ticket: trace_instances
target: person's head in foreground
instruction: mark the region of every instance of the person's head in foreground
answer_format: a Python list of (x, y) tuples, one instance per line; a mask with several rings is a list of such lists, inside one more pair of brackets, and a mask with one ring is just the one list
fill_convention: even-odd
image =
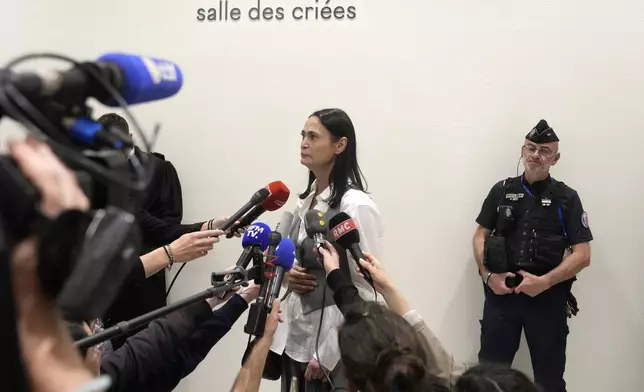
[(522, 160), (525, 170), (526, 176), (539, 180), (547, 177), (551, 166), (554, 166), (558, 161), (560, 157), (559, 148), (559, 139), (553, 129), (543, 118), (526, 136), (522, 150)]
[(432, 375), (427, 367), (428, 358), (427, 344), (404, 318), (377, 303), (362, 303), (349, 311), (338, 337), (342, 363), (344, 364), (351, 392), (448, 392), (438, 378)]
[(542, 392), (525, 374), (517, 370), (502, 366), (483, 364), (474, 367), (466, 371), (458, 380), (455, 387), (454, 392)]

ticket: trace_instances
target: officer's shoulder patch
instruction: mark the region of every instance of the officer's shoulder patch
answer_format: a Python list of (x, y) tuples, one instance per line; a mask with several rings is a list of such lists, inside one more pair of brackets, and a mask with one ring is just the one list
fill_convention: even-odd
[(584, 228), (588, 229), (589, 227), (588, 216), (586, 211), (584, 211), (581, 216), (581, 222)]

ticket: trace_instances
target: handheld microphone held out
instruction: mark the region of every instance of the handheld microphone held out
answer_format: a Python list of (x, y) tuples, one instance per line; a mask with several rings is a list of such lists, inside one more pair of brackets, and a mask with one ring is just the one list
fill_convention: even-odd
[[(226, 281), (229, 281), (233, 279), (235, 274), (243, 274), (251, 261), (256, 257), (263, 257), (262, 253), (268, 247), (271, 230), (269, 226), (261, 222), (257, 222), (249, 227), (243, 235), (242, 242), (243, 251), (239, 258), (233, 271), (230, 272)], [(211, 275), (211, 281), (214, 286), (220, 277), (216, 274)], [(222, 299), (225, 298), (226, 292), (219, 294), (218, 298)]]
[(80, 63), (68, 71), (46, 72), (30, 72), (12, 73), (8, 76), (11, 83), (27, 98), (31, 100), (51, 99), (60, 102), (66, 102), (93, 97), (107, 106), (119, 106), (102, 84), (98, 82), (97, 75), (108, 81), (111, 86), (119, 92), (127, 104), (138, 104), (168, 98), (178, 93), (182, 86), (183, 80), (183, 75), (179, 67), (172, 62), (156, 58), (120, 53), (107, 53), (99, 57), (98, 61)]
[(275, 255), (275, 259), (273, 263), (275, 266), (275, 275), (271, 281), (269, 291), (265, 301), (267, 309), (271, 309), (273, 301), (278, 298), (284, 276), (284, 273), (290, 271), (294, 263), (295, 257), (296, 247), (294, 242), (288, 238), (283, 238), (276, 250)]
[[(251, 305), (249, 312), (248, 321), (244, 329), (245, 333), (256, 336), (261, 337), (264, 331), (267, 315), (271, 310), (273, 301), (278, 297), (281, 285), (281, 281), (277, 281), (278, 273), (273, 274), (260, 291), (260, 295), (255, 303)], [(267, 257), (267, 264), (277, 272), (282, 272), (278, 275), (283, 278), (283, 272), (291, 269), (295, 258), (295, 244), (289, 238), (283, 238), (279, 243), (272, 257)], [(280, 233), (272, 232), (277, 234), (281, 237)]]
[(364, 255), (359, 245), (360, 239), (359, 231), (354, 221), (347, 213), (341, 212), (333, 217), (330, 221), (331, 233), (335, 241), (341, 246), (349, 251), (360, 269), (360, 271), (368, 282), (373, 285), (373, 280), (370, 274), (360, 265), (359, 260), (364, 259)]
[(325, 217), (323, 213), (314, 209), (310, 209), (305, 215), (304, 224), (305, 222), (305, 229), (307, 236), (314, 240), (315, 246), (317, 250), (324, 245), (326, 240), (326, 235), (329, 227), (326, 221)]
[(225, 231), (231, 229), (236, 222), (245, 214), (251, 210), (252, 208), (265, 201), (270, 195), (270, 191), (266, 188), (262, 188), (253, 194), (250, 200), (241, 208), (237, 211), (225, 222), (219, 227), (220, 230)]
[(241, 228), (248, 226), (266, 211), (275, 211), (282, 207), (287, 202), (290, 195), (290, 191), (286, 185), (280, 181), (271, 182), (266, 188), (269, 190), (269, 195), (266, 199), (258, 205), (254, 206), (239, 222), (239, 224), (233, 224), (229, 233), (225, 236), (228, 238), (232, 238), (235, 232)]
[(274, 273), (274, 266), (273, 262), (275, 255), (276, 250), (282, 239), (282, 235), (276, 231), (272, 231), (269, 236), (269, 244), (267, 249), (263, 272), (263, 280), (261, 276), (257, 276), (255, 280), (255, 284), (262, 284), (260, 291), (260, 298), (265, 298), (265, 294), (267, 290), (268, 285), (265, 283), (272, 278)]

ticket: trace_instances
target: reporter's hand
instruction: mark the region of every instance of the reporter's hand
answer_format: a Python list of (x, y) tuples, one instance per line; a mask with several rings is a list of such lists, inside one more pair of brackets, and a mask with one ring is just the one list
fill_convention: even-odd
[(170, 247), (173, 253), (176, 262), (188, 262), (206, 255), (209, 251), (213, 249), (215, 244), (219, 242), (219, 237), (225, 233), (220, 230), (210, 230), (208, 231), (201, 231), (185, 234), (170, 244)]
[(288, 278), (288, 288), (295, 292), (299, 294), (304, 294), (308, 293), (312, 291), (317, 287), (317, 283), (314, 275), (306, 273), (306, 269), (299, 266), (294, 265), (290, 271), (285, 274)]
[[(386, 272), (379, 261), (371, 254), (367, 252), (363, 252), (365, 259), (359, 261), (360, 265), (371, 275), (376, 291), (382, 294), (386, 292), (394, 290), (396, 287), (393, 281)], [(359, 276), (364, 279), (364, 277), (359, 268), (356, 271)]]
[(41, 197), (40, 210), (46, 217), (53, 219), (67, 210), (74, 210), (87, 211), (90, 205), (89, 200), (79, 186), (75, 176), (52, 151), (48, 145), (39, 141), (32, 137), (28, 137), (25, 142), (9, 142), (9, 151), (23, 174), (36, 188), (39, 192)]
[(508, 288), (505, 283), (506, 277), (514, 277), (515, 274), (508, 272), (509, 273), (495, 274), (491, 274), (488, 281), (488, 285), (493, 292), (497, 295), (505, 295), (513, 293), (515, 291), (511, 288)]
[(249, 304), (258, 298), (260, 289), (260, 285), (254, 283), (254, 281), (250, 281), (247, 287), (242, 286), (235, 292), (244, 299), (247, 304)]
[(272, 339), (276, 331), (279, 324), (283, 321), (281, 317), (281, 311), (280, 309), (281, 303), (279, 299), (275, 299), (273, 302), (271, 311), (266, 320), (263, 337)]
[(71, 337), (56, 308), (54, 300), (44, 295), (40, 288), (37, 273), (37, 242), (32, 237), (15, 246), (12, 256), (12, 272), (14, 295), (16, 305), (18, 338), (23, 361), (30, 384), (33, 392), (49, 392), (72, 391), (96, 377), (86, 367), (77, 348), (73, 345)]
[(338, 253), (335, 247), (327, 240), (324, 247), (316, 248), (316, 251), (319, 252), (322, 257), (325, 270), (327, 275), (332, 271), (340, 268), (340, 258)]
[[(208, 230), (217, 229), (230, 219), (230, 215), (225, 217), (221, 217), (207, 221), (202, 225), (201, 230), (203, 231)], [(243, 234), (246, 231), (247, 227), (242, 227), (233, 233), (234, 237), (240, 238)], [(230, 229), (225, 231), (226, 236), (230, 233)], [(239, 224), (241, 222), (236, 220), (235, 224)]]

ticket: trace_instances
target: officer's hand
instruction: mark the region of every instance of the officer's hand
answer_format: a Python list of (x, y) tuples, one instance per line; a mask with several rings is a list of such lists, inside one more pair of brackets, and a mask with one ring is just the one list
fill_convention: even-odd
[(515, 289), (515, 293), (523, 293), (532, 297), (535, 297), (550, 288), (550, 284), (546, 278), (542, 276), (536, 276), (524, 271), (519, 271), (518, 273), (523, 276), (523, 280)]
[(515, 277), (515, 274), (508, 272), (507, 273), (497, 274), (492, 274), (488, 281), (488, 285), (493, 292), (498, 295), (506, 295), (514, 292), (512, 289), (507, 287), (505, 283), (507, 277)]

